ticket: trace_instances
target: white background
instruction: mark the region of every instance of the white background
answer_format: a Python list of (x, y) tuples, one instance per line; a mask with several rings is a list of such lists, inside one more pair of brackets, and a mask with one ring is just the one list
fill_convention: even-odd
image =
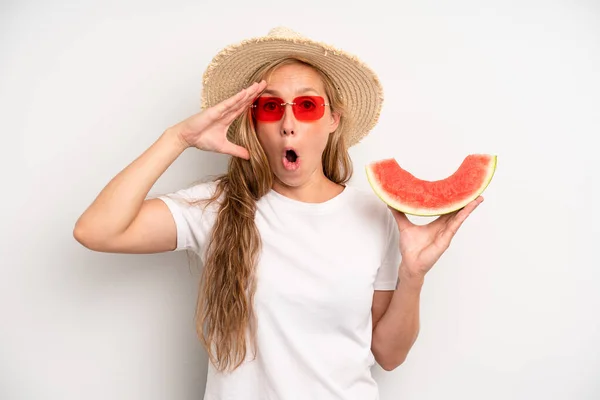
[[(111, 178), (148, 147), (166, 128), (198, 110), (202, 72), (218, 49), (245, 38), (266, 34), (273, 26), (284, 25), (359, 55), (378, 72), (385, 87), (385, 105), (380, 122), (369, 137), (351, 151), (356, 171), (352, 184), (368, 188), (363, 168), (369, 161), (391, 156), (420, 178), (437, 179), (450, 175), (468, 153), (497, 153), (499, 166), (482, 204), (465, 223), (449, 249), (427, 277), (422, 294), (421, 333), (406, 362), (391, 373), (374, 368), (383, 400), (495, 399), (600, 400), (600, 297), (598, 147), (600, 131), (600, 4), (596, 1), (398, 1), (193, 1), (0, 2), (0, 168), (2, 187), (0, 214), (0, 398), (47, 400), (96, 399), (202, 399), (207, 358), (195, 336), (193, 319), (198, 273), (182, 253), (151, 255), (115, 255), (90, 252), (71, 237), (75, 220)], [(161, 178), (151, 193), (172, 191), (204, 176), (224, 171), (226, 157), (189, 149)]]

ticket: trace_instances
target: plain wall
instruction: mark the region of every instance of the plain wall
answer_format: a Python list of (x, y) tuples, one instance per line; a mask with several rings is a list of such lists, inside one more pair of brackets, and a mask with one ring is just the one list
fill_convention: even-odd
[[(498, 169), (481, 205), (464, 224), (447, 252), (427, 276), (421, 302), (421, 333), (406, 362), (391, 373), (374, 367), (383, 400), (495, 399), (600, 400), (600, 261), (597, 255), (600, 228), (597, 148), (600, 132), (600, 4), (596, 1), (406, 1), (196, 2), (89, 1), (1, 1), (0, 5), (0, 172), (2, 180), (0, 246), (0, 400), (139, 399), (202, 399), (207, 359), (195, 335), (194, 324), (198, 269), (189, 266), (185, 253), (149, 255), (116, 255), (90, 252), (72, 237), (73, 224), (105, 184), (171, 125), (199, 110), (202, 73), (217, 50), (246, 38), (264, 35), (274, 26), (284, 25), (358, 55), (377, 71), (385, 87), (385, 103), (379, 124), (361, 144), (351, 149), (356, 174), (350, 184), (368, 188), (363, 166), (368, 162), (391, 156), (420, 178), (441, 179), (451, 174), (469, 152), (498, 154)], [(191, 149), (185, 152), (158, 181), (151, 194), (175, 190), (205, 176), (223, 172), (228, 158)], [(430, 220), (410, 218), (419, 224)]]

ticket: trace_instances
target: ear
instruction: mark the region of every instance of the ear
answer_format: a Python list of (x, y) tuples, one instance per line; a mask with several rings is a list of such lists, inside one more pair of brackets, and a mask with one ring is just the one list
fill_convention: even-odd
[(338, 128), (340, 120), (340, 114), (337, 112), (332, 112), (331, 115), (330, 119), (329, 132), (333, 132)]

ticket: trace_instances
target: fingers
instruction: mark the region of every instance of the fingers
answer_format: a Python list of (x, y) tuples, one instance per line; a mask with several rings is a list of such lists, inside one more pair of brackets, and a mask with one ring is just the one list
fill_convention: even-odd
[(223, 116), (229, 122), (233, 121), (236, 118), (253, 103), (258, 94), (264, 90), (266, 86), (266, 82), (264, 80), (260, 82), (256, 82), (247, 88), (242, 90), (240, 93), (245, 93), (239, 100), (235, 95), (236, 101), (229, 104), (228, 108), (224, 111)]
[[(262, 92), (266, 86), (266, 81), (252, 83), (248, 88), (243, 89), (236, 94), (225, 100), (215, 106), (216, 114), (213, 114), (218, 121), (225, 126), (229, 126), (254, 100), (258, 93)], [(220, 153), (227, 154), (247, 160), (250, 158), (248, 150), (225, 139), (225, 142), (219, 150)]]
[(224, 115), (229, 112), (231, 108), (238, 104), (248, 96), (246, 89), (243, 89), (234, 95), (230, 97), (215, 105), (215, 109), (217, 109), (220, 115)]
[(463, 221), (474, 211), (477, 206), (483, 202), (483, 198), (481, 196), (467, 204), (466, 206), (454, 213), (452, 220), (450, 221), (450, 225), (458, 223), (462, 224)]
[(455, 211), (450, 213), (441, 215), (433, 222), (439, 224), (444, 224), (448, 222), (450, 219), (455, 217), (458, 212), (459, 211)]
[(447, 226), (444, 230), (443, 234), (445, 240), (449, 241), (455, 235), (466, 219), (483, 201), (483, 197), (480, 196), (476, 199), (468, 204), (460, 210), (454, 213), (448, 214), (452, 216), (447, 223)]

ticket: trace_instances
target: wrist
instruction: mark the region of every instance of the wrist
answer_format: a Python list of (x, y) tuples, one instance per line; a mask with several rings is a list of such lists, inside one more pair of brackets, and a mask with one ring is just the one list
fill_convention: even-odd
[(415, 287), (419, 287), (424, 284), (425, 276), (423, 273), (419, 273), (412, 271), (401, 264), (399, 270), (399, 279), (402, 285), (404, 284)]
[(171, 146), (172, 146), (181, 152), (185, 151), (187, 148), (191, 147), (182, 137), (176, 126), (167, 129), (163, 134), (163, 138), (169, 142)]

